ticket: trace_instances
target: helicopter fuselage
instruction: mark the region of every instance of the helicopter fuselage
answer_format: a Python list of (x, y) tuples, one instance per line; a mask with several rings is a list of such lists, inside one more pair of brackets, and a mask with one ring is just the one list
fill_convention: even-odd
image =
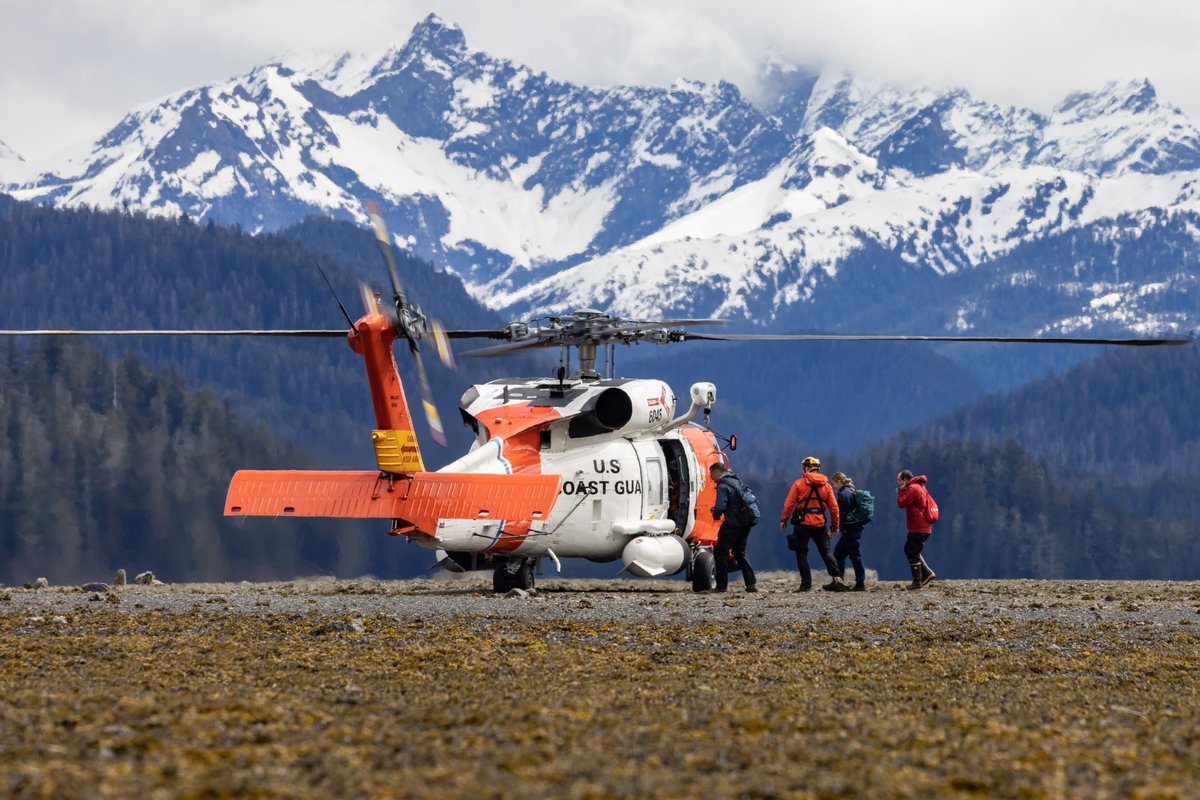
[(675, 534), (694, 544), (712, 544), (718, 524), (710, 515), (716, 495), (706, 467), (724, 457), (712, 432), (692, 423), (674, 424), (675, 395), (662, 380), (550, 381), (531, 379), (498, 381), (470, 387), (459, 405), (464, 420), (477, 434), (471, 452), (439, 471), (454, 473), (549, 474), (561, 476), (560, 490), (547, 518), (529, 525), (494, 519), (440, 519), (434, 531), (413, 531), (408, 536), (424, 546), (450, 551), (536, 557), (550, 555), (605, 561), (618, 559), (629, 542), (637, 537)]

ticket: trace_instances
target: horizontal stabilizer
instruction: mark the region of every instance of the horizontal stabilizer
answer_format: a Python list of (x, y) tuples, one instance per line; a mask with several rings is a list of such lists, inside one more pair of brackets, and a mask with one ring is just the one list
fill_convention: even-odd
[(559, 492), (560, 476), (418, 472), (389, 479), (377, 472), (366, 471), (240, 470), (231, 479), (225, 507), (226, 516), (283, 516), (400, 519), (431, 535), (440, 519), (496, 519), (512, 523), (545, 520)]

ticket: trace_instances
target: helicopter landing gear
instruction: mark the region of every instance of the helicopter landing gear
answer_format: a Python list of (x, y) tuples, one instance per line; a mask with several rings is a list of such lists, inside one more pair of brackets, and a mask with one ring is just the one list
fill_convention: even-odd
[(703, 547), (695, 553), (691, 568), (691, 579), (694, 592), (701, 592), (710, 591), (716, 589), (715, 566), (715, 559), (711, 550)]
[(509, 559), (503, 564), (495, 568), (493, 574), (493, 588), (495, 593), (505, 594), (515, 588), (527, 591), (534, 589), (535, 585), (534, 570), (534, 558), (513, 557)]

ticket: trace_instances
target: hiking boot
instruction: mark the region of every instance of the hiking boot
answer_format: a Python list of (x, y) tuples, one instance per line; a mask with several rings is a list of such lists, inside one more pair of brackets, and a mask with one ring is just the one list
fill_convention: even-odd
[(933, 581), (935, 574), (929, 567), (922, 557), (920, 563), (920, 581), (922, 587)]
[(851, 591), (860, 592), (866, 591), (865, 584), (861, 583), (857, 583), (852, 587)]
[(811, 589), (811, 585), (802, 584), (794, 591), (799, 592), (809, 592)]
[(907, 590), (920, 590), (924, 585), (921, 579), (922, 576), (921, 563), (913, 563), (909, 565), (912, 575), (912, 583), (904, 587)]
[(839, 592), (849, 591), (850, 587), (845, 584), (841, 578), (836, 577), (831, 580), (830, 584), (823, 585), (822, 589), (826, 591)]
[(758, 592), (757, 585), (755, 584), (750, 584), (745, 587), (745, 591), (748, 593), (754, 593)]

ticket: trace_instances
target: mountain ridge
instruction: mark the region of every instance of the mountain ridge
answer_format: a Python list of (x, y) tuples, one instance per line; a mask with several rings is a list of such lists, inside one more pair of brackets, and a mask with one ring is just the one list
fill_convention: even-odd
[[(16, 181), (0, 179), (0, 190), (42, 202), (119, 206), (239, 225), (250, 231), (280, 230), (313, 213), (365, 224), (359, 197), (378, 196), (398, 244), (457, 275), (477, 300), (508, 315), (555, 312), (585, 305), (627, 315), (731, 316), (772, 328), (807, 314), (838, 330), (861, 322), (823, 309), (846, 264), (877, 251), (898, 269), (942, 275), (989, 269), (1014, 250), (1132, 215), (1154, 223), (1200, 212), (1200, 131), (1141, 78), (1069, 95), (1048, 115), (978, 100), (965, 91), (887, 85), (837, 71), (789, 73), (774, 100), (759, 109), (732, 83), (681, 80), (669, 88), (578, 86), (469, 47), (462, 29), (432, 14), (416, 26), (407, 41), (380, 54), (277, 62), (226, 81), (181, 92), (132, 112), (86, 153)], [(1050, 329), (1084, 333), (1174, 333), (1199, 326), (1195, 308), (1169, 318), (1116, 316), (1087, 325), (1080, 321), (1093, 297), (1084, 297), (1080, 306), (1028, 328), (985, 331), (1018, 334)], [(1127, 274), (1139, 287), (1162, 283), (1162, 274)], [(904, 322), (894, 317), (876, 322), (886, 331)], [(979, 330), (969, 317), (954, 329)], [(1200, 252), (1200, 232), (1186, 250)]]

